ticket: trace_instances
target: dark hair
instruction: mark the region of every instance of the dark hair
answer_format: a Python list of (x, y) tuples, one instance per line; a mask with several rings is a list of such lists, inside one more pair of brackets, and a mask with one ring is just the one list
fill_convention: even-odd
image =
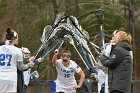
[(71, 54), (69, 47), (65, 47), (62, 51), (61, 54), (65, 53), (69, 53), (70, 56)]
[(12, 40), (18, 37), (16, 36), (18, 35), (14, 36), (14, 33), (16, 33), (14, 30), (9, 27), (7, 29), (6, 27), (5, 33), (3, 37), (3, 41), (8, 40)]

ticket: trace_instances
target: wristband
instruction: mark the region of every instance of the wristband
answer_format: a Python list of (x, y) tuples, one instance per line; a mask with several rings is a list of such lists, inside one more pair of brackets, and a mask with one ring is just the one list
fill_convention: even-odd
[(39, 63), (37, 59), (36, 58), (34, 62), (36, 66), (37, 65), (39, 64)]

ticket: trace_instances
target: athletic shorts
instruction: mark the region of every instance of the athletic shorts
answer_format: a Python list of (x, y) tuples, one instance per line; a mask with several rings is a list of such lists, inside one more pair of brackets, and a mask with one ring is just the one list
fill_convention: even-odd
[(17, 91), (17, 82), (5, 80), (0, 80), (0, 93), (10, 93), (8, 92), (16, 93)]
[(54, 81), (51, 86), (52, 93), (57, 93), (61, 92), (68, 93), (76, 93), (76, 90), (74, 89), (65, 89), (57, 86), (56, 88), (56, 82)]
[(69, 93), (76, 93), (76, 90), (74, 89), (66, 89), (58, 87), (56, 87), (56, 92), (60, 92)]

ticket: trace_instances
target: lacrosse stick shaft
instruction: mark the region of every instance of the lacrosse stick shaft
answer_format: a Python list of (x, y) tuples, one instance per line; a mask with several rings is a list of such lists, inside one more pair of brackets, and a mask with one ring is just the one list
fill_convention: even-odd
[(59, 47), (58, 46), (58, 51), (59, 53), (60, 49), (62, 46), (64, 42), (64, 41), (63, 39)]
[[(97, 63), (95, 59), (88, 46), (82, 46), (88, 53), (89, 54), (90, 54), (93, 60), (94, 61), (91, 61), (93, 67), (95, 62), (96, 63)], [(94, 62), (94, 63), (93, 64), (93, 62)]]
[(74, 44), (72, 44), (78, 54), (82, 60), (85, 65), (88, 70), (89, 68), (88, 66), (82, 57), (78, 50)]
[(35, 58), (36, 58), (41, 50), (45, 44), (46, 43), (47, 43), (50, 36), (53, 32), (54, 29), (54, 27), (45, 39), (42, 44), (39, 48), (35, 56)]
[[(93, 55), (92, 54), (90, 50), (87, 49), (89, 48), (85, 48), (85, 47), (81, 45), (81, 48), (84, 54), (86, 55), (85, 52), (86, 54), (85, 49), (88, 53), (88, 55), (90, 59), (90, 61), (92, 65), (93, 66), (94, 66), (94, 62), (96, 62), (96, 60), (93, 61), (89, 55)], [(86, 56), (85, 55), (85, 57), (86, 57)]]
[(103, 27), (104, 26), (100, 25), (100, 29), (102, 42), (102, 46), (104, 46), (105, 42), (104, 34)]
[(47, 52), (45, 54), (42, 58), (43, 59), (51, 52), (55, 49), (56, 49), (56, 47), (61, 45), (63, 42), (61, 42), (63, 41), (59, 42), (52, 48)]
[(72, 45), (73, 45), (73, 46), (80, 57), (87, 68), (88, 70), (89, 68), (83, 58), (80, 54), (74, 43), (73, 39), (71, 35), (67, 35), (66, 38), (67, 38), (71, 41), (68, 42)]
[(88, 59), (86, 55), (86, 53), (83, 47), (82, 46), (82, 45), (79, 46), (81, 47), (85, 60), (86, 60), (86, 64), (88, 64), (88, 65), (91, 69), (91, 65), (89, 63)]
[[(90, 54), (88, 54), (88, 56), (91, 62), (93, 63), (93, 60)], [(94, 64), (91, 65), (94, 67)]]

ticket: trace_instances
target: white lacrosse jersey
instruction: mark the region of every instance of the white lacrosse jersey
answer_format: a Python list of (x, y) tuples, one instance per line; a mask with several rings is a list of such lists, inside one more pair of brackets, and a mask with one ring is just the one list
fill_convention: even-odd
[(28, 86), (30, 79), (30, 69), (26, 70), (28, 71), (23, 71), (24, 81), (24, 85)]
[[(67, 90), (73, 90), (74, 86), (74, 84), (77, 84), (74, 76), (75, 73), (79, 73), (81, 70), (81, 69), (74, 61), (70, 60), (70, 65), (67, 67), (65, 67), (62, 63), (62, 59), (58, 59), (57, 62), (58, 62), (56, 66), (57, 73), (56, 86), (56, 92), (60, 92), (57, 90), (61, 89), (66, 91)], [(67, 91), (66, 93), (68, 93)]]
[(105, 51), (104, 49), (105, 53), (104, 56), (105, 54), (108, 58), (110, 55), (110, 54), (112, 47), (112, 43), (106, 43), (104, 47)]
[[(106, 83), (105, 84), (106, 86), (105, 85), (105, 90), (107, 91), (106, 87), (107, 88), (108, 88), (108, 83), (105, 81), (108, 80), (108, 75), (104, 73), (101, 69), (97, 69), (98, 73), (98, 75), (97, 76), (99, 81), (98, 82), (98, 93), (100, 93), (101, 88), (102, 84)], [(108, 93), (108, 92), (104, 92), (107, 93)]]
[(3, 80), (7, 80), (17, 82), (17, 62), (19, 62), (23, 61), (23, 58), (21, 50), (13, 45), (4, 45), (0, 46), (0, 79)]

